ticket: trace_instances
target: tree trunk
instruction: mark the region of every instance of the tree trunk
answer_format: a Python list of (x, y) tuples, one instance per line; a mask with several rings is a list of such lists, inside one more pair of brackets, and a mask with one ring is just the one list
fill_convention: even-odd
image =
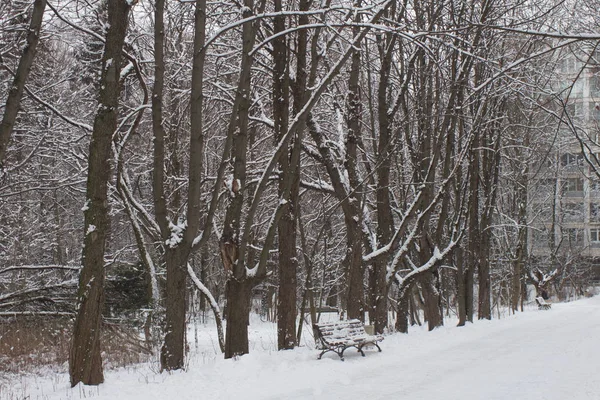
[[(376, 168), (377, 184), (376, 188), (377, 224), (377, 242), (379, 246), (384, 246), (391, 241), (394, 223), (391, 206), (390, 193), (390, 176), (392, 149), (390, 114), (388, 115), (390, 108), (388, 92), (394, 45), (396, 40), (394, 35), (387, 35), (382, 44), (382, 57), (379, 75), (377, 98), (377, 112), (379, 131), (379, 139), (377, 146), (378, 167)], [(373, 263), (370, 274), (371, 308), (370, 313), (374, 315), (375, 329), (376, 333), (382, 333), (387, 324), (387, 299), (386, 282), (387, 258), (382, 258)]]
[[(185, 219), (187, 224), (182, 232), (170, 232), (164, 190), (164, 133), (161, 116), (162, 102), (161, 87), (155, 87), (153, 94), (153, 124), (155, 141), (154, 160), (154, 169), (160, 171), (154, 178), (153, 186), (156, 217), (161, 230), (162, 238), (168, 243), (165, 252), (165, 259), (167, 267), (167, 277), (165, 307), (166, 329), (165, 339), (161, 351), (161, 370), (175, 370), (184, 368), (186, 341), (186, 332), (187, 265), (194, 241), (200, 227), (201, 189), (201, 181), (203, 173), (204, 143), (202, 107), (203, 107), (203, 77), (205, 50), (206, 0), (195, 0), (194, 53), (193, 57), (190, 108), (190, 131), (187, 214)], [(163, 76), (161, 32), (154, 32), (159, 34), (154, 44), (160, 48), (158, 62), (155, 72), (161, 86)], [(170, 240), (173, 234), (180, 235), (180, 241), (176, 244)], [(162, 3), (157, 4), (156, 13), (162, 12)], [(160, 31), (161, 25), (155, 28)]]
[(409, 305), (409, 299), (411, 295), (412, 290), (408, 288), (404, 290), (401, 290), (398, 299), (398, 304), (397, 317), (396, 321), (395, 326), (396, 331), (402, 333), (408, 333), (408, 327)]
[(43, 16), (46, 5), (46, 0), (35, 0), (27, 37), (27, 43), (23, 50), (15, 75), (13, 83), (10, 88), (6, 102), (2, 121), (0, 125), (0, 172), (2, 171), (4, 160), (19, 108), (20, 103), (25, 86), (28, 77), (34, 60), (37, 47), (39, 40), (42, 21)]
[[(492, 124), (483, 140), (484, 154), (482, 158), (483, 164), (483, 179), (482, 183), (485, 200), (485, 205), (482, 212), (480, 229), (481, 239), (479, 249), (479, 300), (478, 315), (479, 319), (492, 319), (491, 294), (490, 258), (492, 246), (492, 232), (491, 228), (495, 208), (499, 174), (500, 170), (500, 145), (502, 128), (496, 124)], [(505, 109), (501, 108), (499, 111), (492, 113), (491, 119), (495, 121), (499, 121), (499, 114)]]
[(89, 153), (85, 219), (84, 227), (85, 231), (82, 261), (83, 266), (80, 277), (78, 296), (80, 304), (74, 327), (73, 339), (70, 353), (69, 366), (71, 385), (75, 386), (80, 382), (90, 385), (103, 383), (103, 372), (100, 351), (100, 335), (104, 297), (104, 256), (106, 239), (109, 228), (109, 223), (107, 189), (111, 174), (110, 162), (112, 137), (117, 127), (119, 96), (120, 91), (119, 82), (122, 50), (126, 33), (129, 9), (129, 3), (123, 0), (108, 0), (108, 28), (104, 52), (98, 111), (95, 118)]
[(168, 248), (165, 256), (167, 273), (166, 280), (165, 307), (165, 317), (166, 321), (165, 332), (165, 337), (160, 356), (161, 366), (161, 370), (175, 370), (184, 368), (186, 343), (186, 297), (187, 290), (186, 285), (187, 271), (186, 266), (187, 256), (181, 255), (181, 248)]
[(476, 135), (471, 150), (469, 169), (469, 213), (468, 217), (469, 221), (468, 238), (468, 247), (466, 263), (466, 268), (464, 268), (465, 313), (467, 321), (473, 322), (473, 306), (474, 300), (473, 295), (474, 273), (475, 269), (479, 269), (480, 236), (479, 213), (479, 146), (478, 133), (473, 133)]
[(225, 342), (225, 358), (227, 359), (249, 353), (248, 333), (249, 317), (251, 299), (252, 282), (246, 279), (240, 281), (236, 279), (231, 279), (227, 281), (226, 293), (227, 301), (227, 324)]
[[(246, 163), (247, 155), (249, 114), (251, 93), (250, 93), (252, 58), (249, 54), (254, 43), (255, 37), (255, 30), (252, 22), (245, 22), (242, 29), (243, 44), (239, 79), (236, 96), (230, 117), (228, 129), (228, 135), (234, 132), (232, 145), (233, 173), (231, 184), (230, 199), (226, 211), (223, 231), (220, 242), (221, 258), (228, 278), (226, 291), (227, 305), (227, 320), (225, 346), (225, 359), (248, 353), (248, 316), (251, 299), (251, 289), (257, 280), (247, 276), (246, 262), (253, 262), (246, 258), (245, 252), (241, 249), (240, 230), (246, 184)], [(245, 0), (243, 18), (249, 18), (253, 11), (253, 0)], [(269, 247), (265, 242), (264, 247)]]
[[(522, 291), (521, 287), (524, 274), (524, 264), (527, 257), (527, 205), (528, 177), (529, 173), (528, 162), (520, 150), (517, 150), (517, 159), (521, 160), (525, 165), (523, 172), (518, 178), (515, 183), (516, 203), (518, 210), (518, 225), (517, 248), (515, 252), (515, 258), (513, 266), (513, 272), (511, 282), (511, 308), (514, 314), (518, 310)], [(525, 148), (529, 148), (529, 133), (526, 133), (524, 144)]]
[[(281, 174), (279, 181), (279, 197), (283, 195), (290, 179), (291, 183), (290, 199), (283, 207), (282, 215), (278, 223), (279, 255), (278, 265), (279, 279), (277, 310), (278, 350), (293, 349), (296, 345), (296, 301), (298, 261), (296, 247), (296, 215), (299, 198), (299, 163), (291, 168), (291, 149), (281, 155), (279, 162), (279, 167)], [(287, 68), (288, 60), (288, 54), (285, 35), (273, 40), (273, 57), (274, 61), (273, 76), (273, 111), (275, 126), (275, 138), (277, 144), (288, 130), (290, 88)], [(274, 19), (274, 33), (285, 31), (285, 16), (279, 16)], [(282, 9), (281, 0), (275, 0), (275, 11), (279, 13)]]

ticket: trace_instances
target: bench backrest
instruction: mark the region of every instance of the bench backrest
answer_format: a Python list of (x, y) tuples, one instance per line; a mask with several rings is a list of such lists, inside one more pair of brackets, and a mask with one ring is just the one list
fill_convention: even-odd
[(326, 342), (336, 341), (337, 340), (347, 338), (363, 337), (367, 335), (365, 331), (363, 323), (358, 319), (327, 323), (323, 323), (315, 324), (314, 327), (318, 334), (320, 339)]

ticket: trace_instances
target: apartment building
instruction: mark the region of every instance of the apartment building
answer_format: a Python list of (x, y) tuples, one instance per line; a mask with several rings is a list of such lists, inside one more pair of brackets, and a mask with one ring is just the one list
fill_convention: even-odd
[(529, 250), (533, 256), (544, 257), (553, 252), (564, 257), (585, 257), (595, 265), (596, 259), (600, 260), (600, 179), (597, 173), (600, 169), (591, 167), (588, 159), (596, 165), (600, 152), (600, 52), (598, 59), (587, 54), (577, 56), (570, 54), (564, 57), (564, 61), (560, 62), (556, 79), (552, 82), (552, 92), (558, 94), (563, 103), (556, 113), (562, 117), (562, 122), (558, 128), (544, 166), (537, 169), (530, 182), (529, 199), (529, 212), (531, 224), (529, 232)]

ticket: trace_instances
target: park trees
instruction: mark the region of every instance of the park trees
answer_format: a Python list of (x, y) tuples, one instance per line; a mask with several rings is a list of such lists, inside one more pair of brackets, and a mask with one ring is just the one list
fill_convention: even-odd
[[(23, 98), (12, 147), (7, 147), (8, 172), (0, 180), (0, 230), (11, 240), (2, 244), (0, 279), (10, 293), (0, 295), (0, 308), (17, 311), (43, 286), (36, 281), (33, 292), (17, 290), (7, 279), (39, 258), (45, 275), (68, 269), (70, 276), (50, 281), (63, 292), (71, 289), (80, 266), (74, 230), (86, 232), (81, 276), (80, 311), (71, 373), (82, 371), (81, 353), (96, 364), (93, 378), (75, 377), (73, 382), (101, 382), (95, 334), (101, 326), (102, 280), (116, 265), (141, 266), (151, 302), (142, 312), (153, 315), (146, 320), (162, 329), (161, 370), (176, 370), (186, 366), (186, 324), (197, 301), (190, 293), (201, 292), (219, 321), (223, 305), (228, 329), (219, 344), (228, 359), (248, 352), (249, 312), (260, 291), (276, 294), (278, 349), (290, 349), (298, 344), (298, 315), (311, 303), (314, 319), (319, 305), (337, 308), (343, 316), (370, 322), (378, 333), (395, 329), (406, 332), (410, 318), (424, 316), (431, 330), (443, 324), (446, 313), (456, 312), (461, 326), (475, 317), (490, 318), (494, 299), (510, 279), (512, 310), (522, 299), (527, 270), (531, 271), (529, 228), (534, 221), (530, 210), (535, 164), (551, 158), (549, 131), (560, 115), (549, 103), (548, 83), (536, 71), (553, 59), (554, 39), (573, 44), (577, 39), (539, 38), (507, 23), (525, 16), (535, 29), (528, 7), (510, 7), (508, 1), (395, 1), (290, 2), (258, 0), (241, 3), (174, 2), (154, 1), (149, 8), (129, 15), (98, 1), (78, 10), (74, 2), (48, 3), (48, 40), (42, 39)], [(17, 44), (1, 54), (12, 70), (20, 57)], [(3, 70), (0, 83), (8, 96), (13, 75)], [(124, 24), (130, 26), (129, 37), (110, 42)], [(2, 34), (24, 44), (25, 39), (2, 30)], [(592, 160), (596, 147), (582, 150)], [(549, 56), (534, 67), (530, 59)], [(79, 217), (84, 202), (85, 222)]]

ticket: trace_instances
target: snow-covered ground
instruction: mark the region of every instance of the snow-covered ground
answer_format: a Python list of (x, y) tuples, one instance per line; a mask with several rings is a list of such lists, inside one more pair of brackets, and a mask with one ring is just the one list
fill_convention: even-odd
[(0, 379), (0, 399), (6, 399), (141, 399), (181, 400), (194, 399), (370, 399), (438, 399), (485, 400), (502, 399), (561, 400), (600, 399), (600, 375), (596, 364), (600, 362), (600, 297), (563, 304), (554, 304), (550, 311), (531, 310), (499, 320), (478, 322), (462, 328), (447, 326), (428, 333), (423, 329), (414, 329), (407, 335), (396, 334), (387, 336), (381, 345), (383, 352), (367, 351), (365, 358), (348, 349), (343, 363), (331, 352), (318, 362), (311, 337), (307, 336), (305, 346), (292, 351), (276, 352), (275, 325), (254, 320), (251, 328), (251, 353), (236, 360), (223, 360), (216, 352), (213, 326), (199, 326), (197, 343), (194, 330), (190, 330), (191, 355), (187, 372), (157, 373), (157, 364), (148, 364), (107, 372), (104, 384), (97, 387), (79, 386), (70, 390), (67, 375), (24, 376)]

